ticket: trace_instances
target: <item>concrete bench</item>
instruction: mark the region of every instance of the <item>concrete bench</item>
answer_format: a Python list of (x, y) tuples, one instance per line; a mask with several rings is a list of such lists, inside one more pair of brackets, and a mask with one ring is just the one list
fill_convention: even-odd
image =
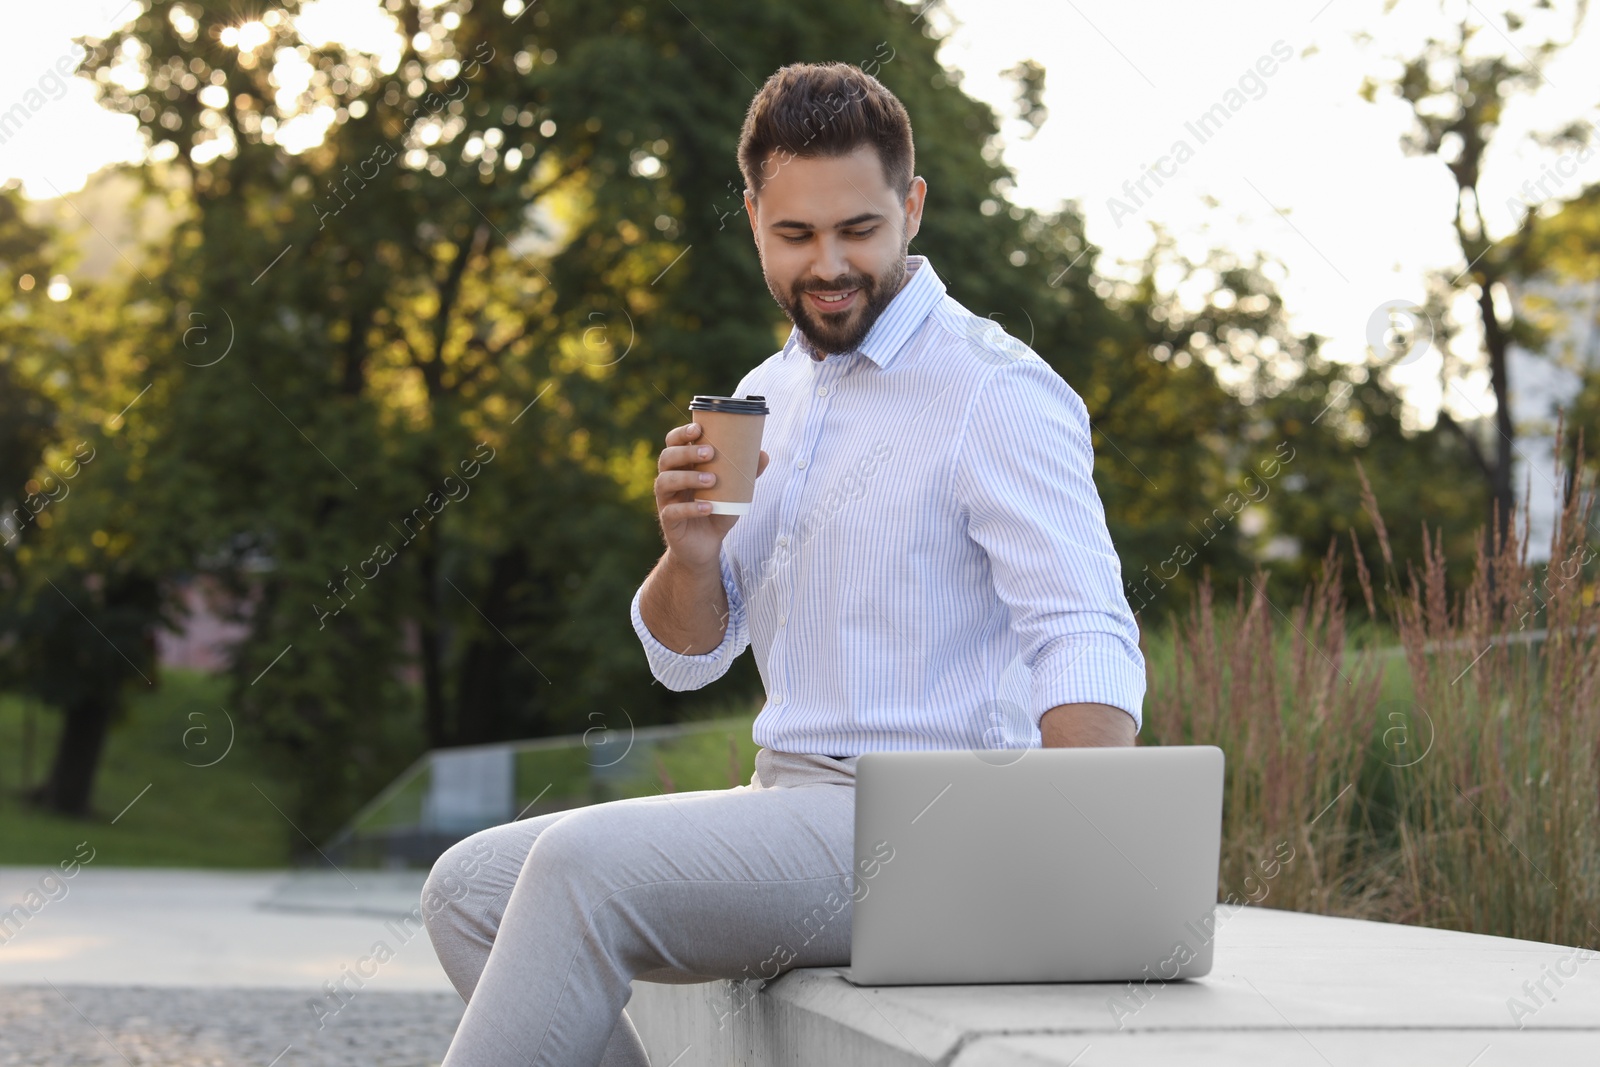
[(1173, 983), (854, 987), (830, 968), (792, 969), (758, 991), (727, 981), (684, 986), (636, 982), (628, 1009), (657, 1067), (868, 1065), (888, 1067), (1105, 1067), (1124, 1064), (1308, 1067), (1436, 1064), (1465, 1067), (1542, 1063), (1600, 1064), (1600, 951), (1417, 927), (1218, 904), (1214, 968), (1205, 978)]

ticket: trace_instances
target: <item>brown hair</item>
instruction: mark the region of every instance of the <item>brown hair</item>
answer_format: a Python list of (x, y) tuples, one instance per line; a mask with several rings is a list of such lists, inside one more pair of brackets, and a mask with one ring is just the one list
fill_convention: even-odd
[(790, 64), (773, 73), (751, 101), (741, 132), (737, 157), (752, 200), (782, 165), (793, 158), (828, 158), (849, 155), (864, 143), (876, 147), (888, 187), (903, 199), (909, 194), (914, 164), (912, 132), (907, 112), (898, 98), (873, 76), (846, 62)]

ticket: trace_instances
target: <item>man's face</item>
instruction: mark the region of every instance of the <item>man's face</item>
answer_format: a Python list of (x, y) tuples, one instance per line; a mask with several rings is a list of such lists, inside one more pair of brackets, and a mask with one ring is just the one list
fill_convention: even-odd
[[(777, 151), (768, 158), (762, 175), (767, 179), (757, 200), (745, 199), (769, 291), (807, 341), (821, 353), (830, 354), (855, 350), (906, 280), (905, 259), (909, 243), (919, 229), (926, 184), (921, 177), (914, 178), (904, 202), (887, 185), (876, 148), (862, 144), (850, 155), (832, 158), (799, 158)], [(831, 302), (818, 297), (843, 295), (843, 299)]]

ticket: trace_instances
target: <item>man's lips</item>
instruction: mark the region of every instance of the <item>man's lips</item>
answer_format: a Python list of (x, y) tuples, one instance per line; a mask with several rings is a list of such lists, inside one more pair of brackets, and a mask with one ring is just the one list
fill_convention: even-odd
[(831, 301), (818, 300), (818, 291), (807, 291), (807, 298), (814, 308), (826, 312), (838, 312), (852, 308), (860, 289), (853, 289), (848, 291), (848, 295), (843, 300)]

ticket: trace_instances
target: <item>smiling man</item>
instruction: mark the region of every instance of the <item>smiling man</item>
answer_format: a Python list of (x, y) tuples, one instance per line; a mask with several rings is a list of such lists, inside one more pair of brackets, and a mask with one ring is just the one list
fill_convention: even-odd
[[(846, 353), (856, 349), (908, 280), (905, 252), (919, 224), (926, 184), (920, 177), (913, 179), (903, 206), (885, 182), (877, 148), (865, 142), (846, 154), (830, 158), (803, 159), (769, 154), (765, 166), (786, 159), (768, 184), (762, 206), (747, 193), (747, 206), (769, 290), (812, 347), (822, 352)], [(849, 190), (849, 200), (839, 200), (836, 190)], [(841, 210), (852, 212), (847, 218), (835, 218)]]
[[(706, 686), (752, 646), (768, 698), (755, 721), (756, 772), (747, 786), (619, 801), (544, 815), (477, 833), (438, 861), (428, 888), (441, 890), (462, 866), (489, 851), (466, 896), (429, 915), (428, 929), (442, 964), (468, 1006), (443, 1065), (635, 1065), (649, 1062), (625, 1010), (633, 981), (767, 980), (791, 968), (849, 963), (852, 907), (876, 869), (854, 870), (854, 764), (868, 750), (1132, 745), (1143, 708), (1144, 662), (1095, 484), (1087, 413), (1079, 396), (1039, 356), (951, 298), (927, 257), (906, 254), (920, 226), (928, 184), (913, 174), (912, 130), (903, 105), (877, 80), (849, 64), (798, 64), (775, 72), (751, 102), (738, 148), (749, 218), (768, 289), (795, 327), (782, 350), (753, 367), (731, 395), (765, 395), (769, 408), (753, 502), (744, 516), (714, 515), (692, 495), (712, 477), (693, 469), (713, 452), (694, 423), (668, 431), (654, 491), (666, 551), (633, 598), (631, 620), (656, 678), (675, 691)], [(741, 982), (718, 1017), (720, 1029), (746, 1008), (749, 992)]]
[[(953, 299), (925, 256), (906, 254), (921, 225), (928, 183), (915, 175), (911, 126), (902, 104), (875, 79), (846, 64), (798, 64), (775, 73), (750, 106), (739, 148), (747, 211), (769, 291), (795, 327), (785, 348), (747, 374), (732, 395), (763, 395), (772, 408), (752, 511), (740, 519), (696, 514), (693, 502), (698, 427), (678, 427), (668, 437), (657, 492), (668, 550), (635, 599), (634, 623), (658, 679), (675, 689), (699, 688), (723, 673), (752, 644), (769, 698), (755, 724), (755, 741), (773, 753), (829, 753), (847, 760), (874, 748), (1132, 745), (1142, 711), (1144, 663), (1093, 477), (1087, 412), (1079, 396), (1036, 354)], [(1030, 678), (1023, 693), (1016, 681), (1020, 664)]]

